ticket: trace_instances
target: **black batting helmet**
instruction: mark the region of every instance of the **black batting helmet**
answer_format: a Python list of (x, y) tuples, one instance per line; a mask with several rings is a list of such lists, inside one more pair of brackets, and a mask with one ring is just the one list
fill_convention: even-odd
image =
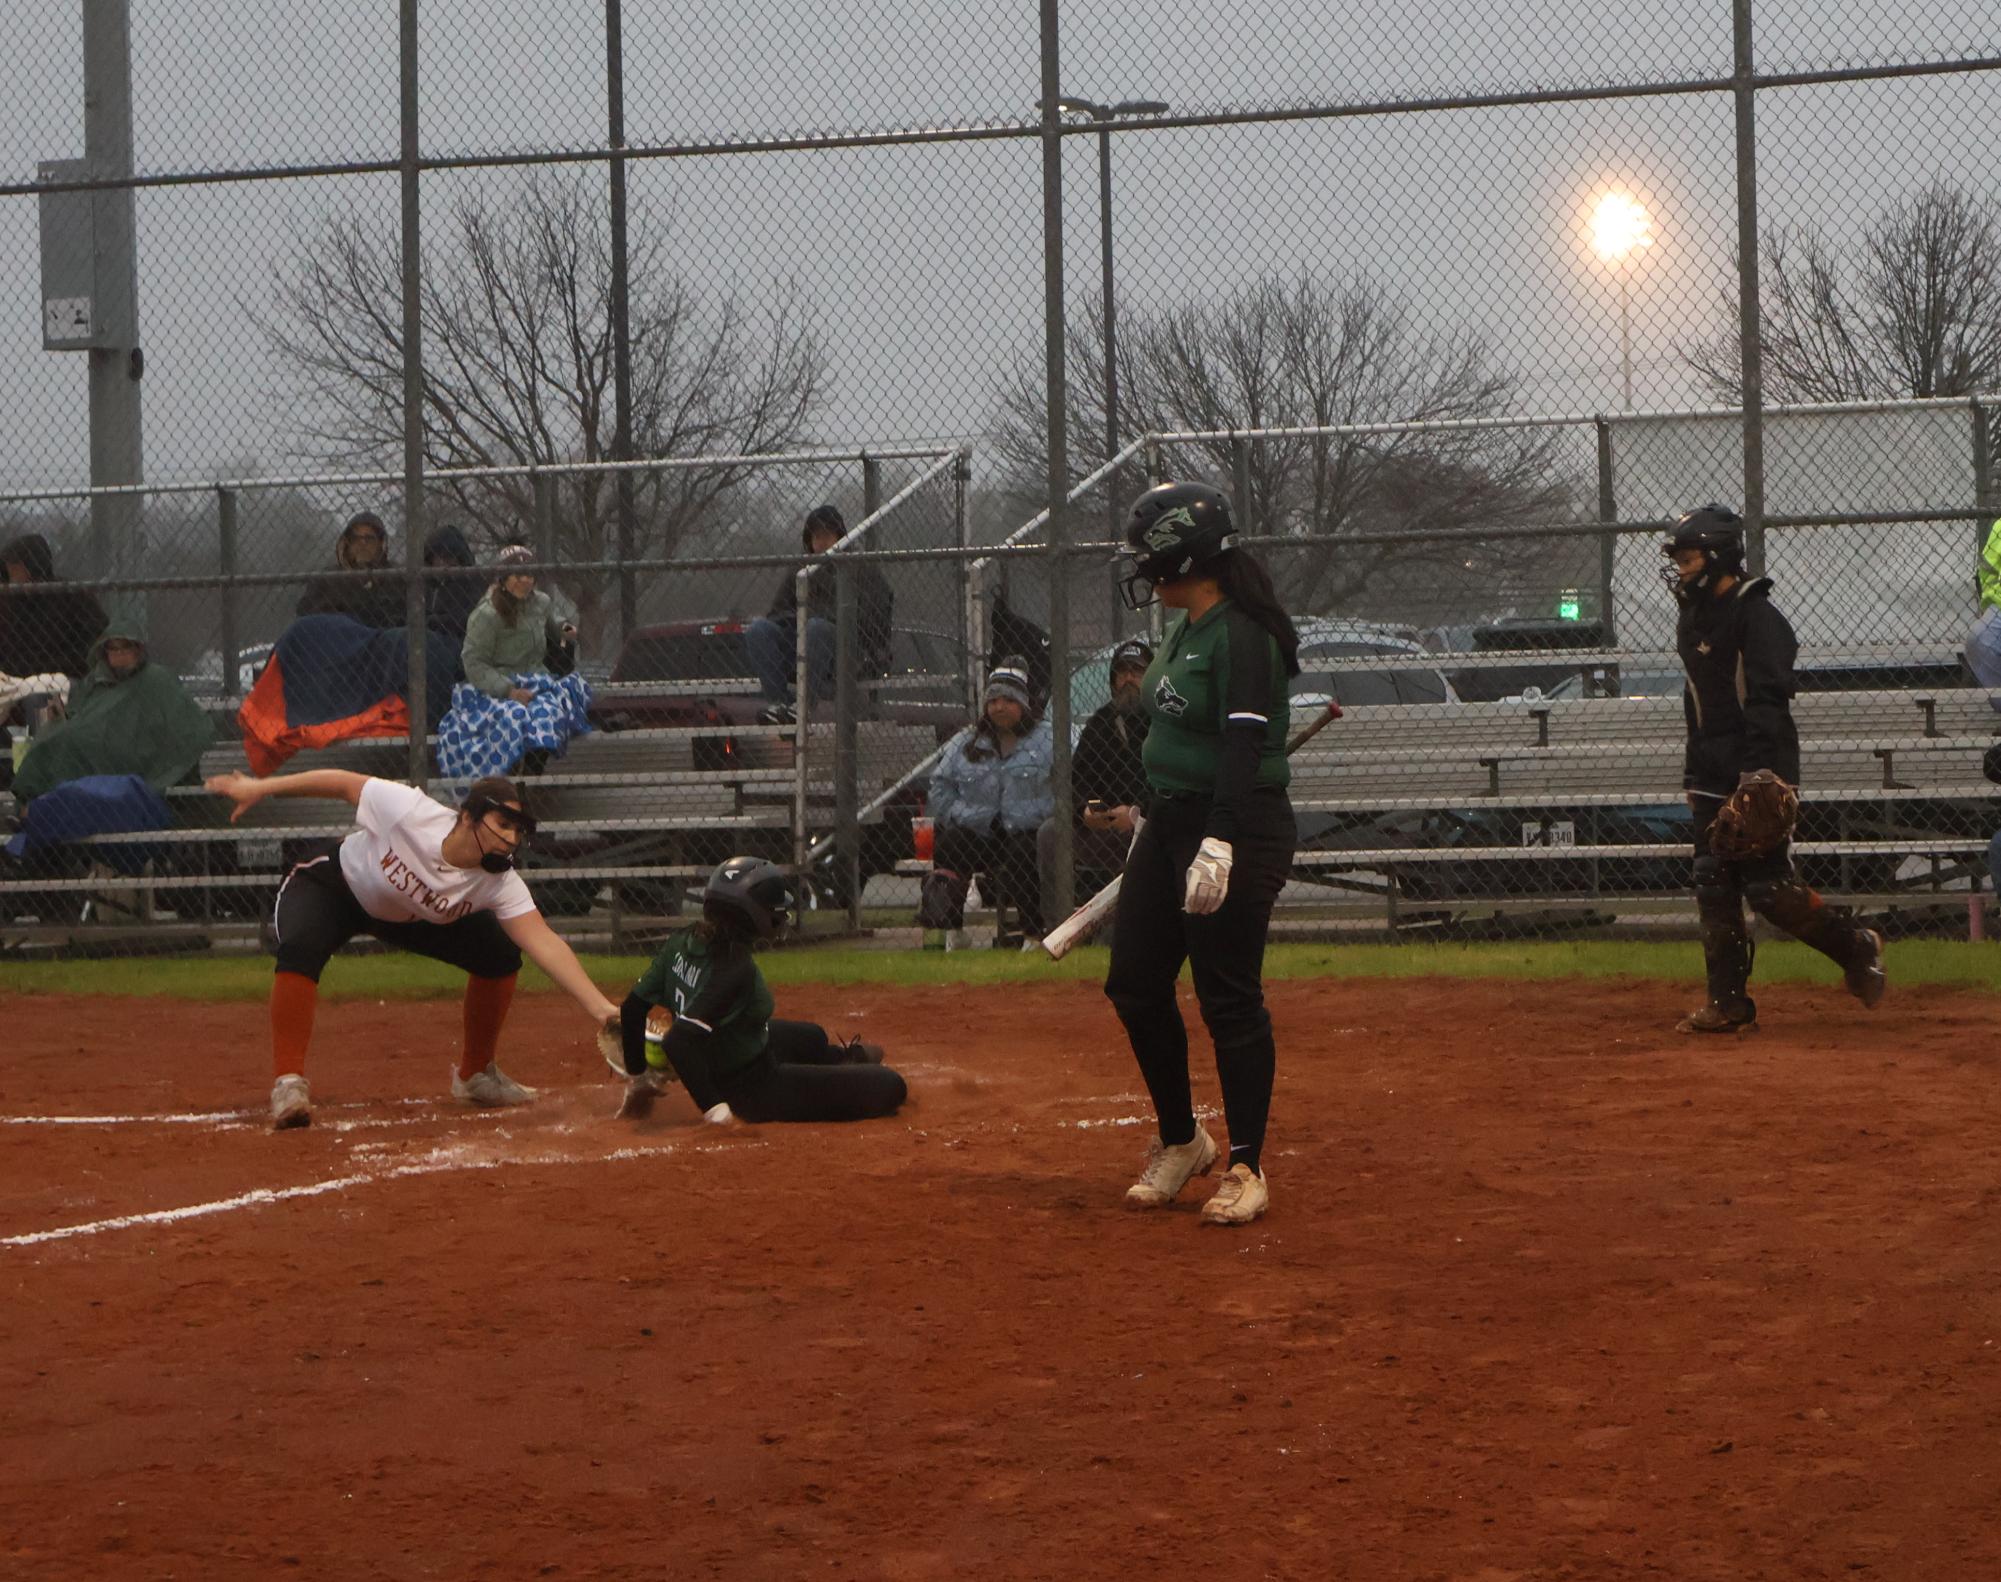
[[(1663, 570), (1663, 579), (1678, 597), (1708, 586), (1716, 576), (1741, 574), (1745, 559), (1744, 525), (1740, 516), (1726, 505), (1712, 502), (1681, 514), (1661, 547), (1661, 553), (1671, 561)], [(1701, 550), (1706, 557), (1702, 575), (1684, 582), (1672, 562), (1673, 555), (1687, 550)]]
[(765, 859), (752, 856), (733, 856), (720, 865), (711, 876), (703, 892), (704, 912), (709, 919), (758, 941), (779, 936), (791, 922), (796, 904), (796, 893), (793, 882), (781, 868)]
[(1222, 491), (1203, 483), (1167, 483), (1148, 490), (1134, 502), (1126, 528), (1128, 574), (1120, 584), (1126, 607), (1138, 610), (1153, 602), (1153, 590), (1158, 584), (1175, 580), (1221, 554), (1235, 542), (1230, 500)]

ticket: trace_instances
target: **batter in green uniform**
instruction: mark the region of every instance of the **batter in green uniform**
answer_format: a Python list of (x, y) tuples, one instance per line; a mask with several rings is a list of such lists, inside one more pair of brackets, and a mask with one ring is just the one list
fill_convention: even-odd
[[(718, 867), (705, 889), (703, 921), (670, 937), (621, 1007), (622, 1070), (631, 1085), (622, 1114), (640, 1114), (670, 1079), (678, 1079), (705, 1112), (724, 1102), (737, 1118), (750, 1122), (857, 1120), (892, 1114), (908, 1096), (903, 1077), (882, 1064), (882, 1048), (856, 1039), (835, 1043), (818, 1024), (773, 1019), (774, 999), (754, 958), (753, 945), (781, 935), (795, 907), (792, 882), (778, 866), (755, 857), (733, 857)], [(649, 1013), (662, 1006), (673, 1013), (672, 1025), (661, 1045), (649, 1047), (645, 1034)]]
[(1172, 1203), (1191, 1177), (1213, 1169), (1221, 1150), (1193, 1115), (1186, 1030), (1175, 997), (1175, 982), (1186, 959), (1215, 1053), (1230, 1143), (1227, 1173), (1201, 1213), (1204, 1223), (1243, 1224), (1264, 1213), (1270, 1198), (1260, 1163), (1275, 1068), (1274, 1038), (1262, 993), (1262, 959), (1273, 905), (1289, 873), (1296, 832), (1287, 791), (1288, 678), (1297, 674), (1297, 636), (1262, 565), (1234, 545), (1229, 500), (1207, 484), (1168, 484), (1149, 491), (1135, 503), (1126, 531), (1132, 570), (1124, 584), (1128, 606), (1140, 608), (1155, 598), (1178, 612), (1141, 684), (1150, 720), (1144, 751), (1149, 806), (1124, 870), (1113, 931), (1106, 991), (1124, 1024), (1155, 1107), (1159, 1131), (1127, 1204), (1151, 1209)]

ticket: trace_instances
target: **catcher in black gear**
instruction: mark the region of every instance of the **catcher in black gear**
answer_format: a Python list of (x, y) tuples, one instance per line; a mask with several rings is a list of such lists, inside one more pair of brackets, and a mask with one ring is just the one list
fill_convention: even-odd
[(1677, 1024), (1680, 1032), (1728, 1034), (1755, 1027), (1756, 1007), (1747, 990), (1754, 957), (1744, 905), (1838, 963), (1849, 991), (1867, 1007), (1878, 1005), (1886, 989), (1882, 937), (1822, 901), (1795, 873), (1789, 851), (1801, 768), (1798, 736), (1790, 711), (1797, 641), (1787, 620), (1772, 604), (1770, 579), (1745, 576), (1743, 522), (1730, 508), (1712, 503), (1682, 515), (1662, 549), (1669, 562), (1662, 574), (1678, 601), (1677, 646), (1686, 674), (1684, 704), (1687, 729), (1684, 787), (1695, 818), (1694, 883), (1707, 975), (1707, 1001)]

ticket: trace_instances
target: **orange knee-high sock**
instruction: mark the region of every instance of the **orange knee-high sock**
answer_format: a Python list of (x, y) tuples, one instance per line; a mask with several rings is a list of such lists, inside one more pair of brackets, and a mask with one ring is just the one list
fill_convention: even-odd
[(464, 1050), (459, 1072), (461, 1079), (470, 1078), (494, 1060), (499, 1037), (515, 991), (516, 975), (503, 978), (469, 977), (463, 1005)]
[(306, 1055), (314, 1027), (318, 986), (315, 980), (298, 973), (278, 972), (274, 977), (270, 1005), (273, 1052), (274, 1077), (290, 1074), (303, 1074)]

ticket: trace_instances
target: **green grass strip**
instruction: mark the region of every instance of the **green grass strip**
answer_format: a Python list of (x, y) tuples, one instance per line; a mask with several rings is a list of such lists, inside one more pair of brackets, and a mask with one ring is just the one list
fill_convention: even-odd
[[(1267, 978), (1457, 978), (1523, 981), (1632, 977), (1700, 983), (1701, 955), (1695, 942), (1603, 941), (1528, 942), (1471, 944), (1279, 943), (1267, 952)], [(830, 945), (770, 952), (761, 959), (772, 984), (983, 984), (1102, 980), (1107, 959), (1103, 947), (1086, 947), (1053, 964), (1041, 955), (976, 951), (946, 953)], [(268, 993), (271, 964), (262, 957), (143, 958), (0, 963), (0, 992), (164, 996), (207, 1002), (262, 1001)], [(389, 955), (335, 958), (323, 983), (331, 999), (415, 1000), (458, 996), (463, 975), (420, 957)], [(1895, 943), (1889, 957), (1892, 991), (1937, 984), (2001, 992), (2001, 944), (1920, 939)], [(1760, 942), (1757, 981), (1834, 983), (1839, 975), (1827, 960), (1793, 942)], [(585, 955), (585, 966), (614, 1000), (647, 964), (640, 956)], [(547, 980), (531, 967), (522, 977), (525, 990), (549, 989)]]

